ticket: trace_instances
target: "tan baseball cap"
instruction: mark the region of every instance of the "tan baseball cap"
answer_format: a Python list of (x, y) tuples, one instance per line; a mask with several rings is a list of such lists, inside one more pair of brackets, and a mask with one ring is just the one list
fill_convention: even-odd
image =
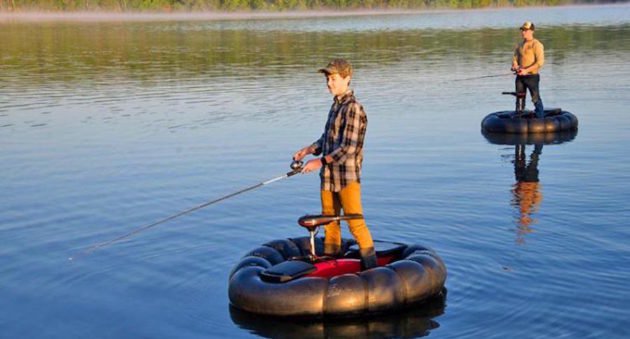
[(347, 60), (343, 59), (334, 59), (329, 62), (327, 66), (318, 70), (318, 71), (327, 75), (335, 74), (339, 74), (340, 76), (344, 78), (352, 75), (353, 71), (352, 66)]
[(520, 30), (535, 30), (535, 26), (533, 22), (529, 21), (525, 21), (520, 28)]

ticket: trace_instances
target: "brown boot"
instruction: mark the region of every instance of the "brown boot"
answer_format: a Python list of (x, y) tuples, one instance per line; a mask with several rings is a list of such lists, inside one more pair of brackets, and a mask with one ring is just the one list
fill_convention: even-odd
[(377, 267), (377, 258), (375, 252), (374, 247), (368, 247), (370, 248), (360, 249), (361, 262), (362, 270), (366, 270), (372, 268)]
[(339, 257), (341, 253), (340, 252), (341, 250), (339, 245), (329, 244), (324, 244), (324, 256), (334, 257), (335, 258)]

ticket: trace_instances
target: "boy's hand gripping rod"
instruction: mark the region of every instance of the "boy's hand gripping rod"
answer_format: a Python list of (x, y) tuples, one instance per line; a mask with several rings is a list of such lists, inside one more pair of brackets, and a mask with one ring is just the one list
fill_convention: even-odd
[(80, 252), (73, 256), (69, 257), (69, 260), (73, 260), (90, 254), (99, 249), (120, 241), (124, 240), (149, 229), (184, 215), (235, 196), (243, 193), (292, 176), (301, 172), (303, 165), (303, 161), (293, 161), (290, 166), (292, 170), (283, 175), (259, 183), (210, 201), (201, 204), (175, 214), (147, 225), (138, 228), (130, 232), (110, 240), (92, 245), (84, 251)]

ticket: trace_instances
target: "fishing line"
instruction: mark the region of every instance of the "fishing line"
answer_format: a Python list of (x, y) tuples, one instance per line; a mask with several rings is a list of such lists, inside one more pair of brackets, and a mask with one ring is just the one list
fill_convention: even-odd
[(495, 74), (491, 75), (481, 76), (466, 78), (459, 79), (443, 80), (446, 82), (465, 81), (481, 79), (488, 78), (500, 77), (510, 75), (514, 75), (513, 71), (509, 73)]
[(198, 205), (147, 225), (137, 228), (132, 231), (110, 240), (92, 245), (84, 251), (80, 252), (75, 255), (68, 258), (71, 261), (90, 254), (99, 249), (115, 243), (129, 238), (137, 234), (192, 212), (238, 195), (258, 188), (294, 175), (301, 172), (303, 163), (300, 161), (294, 161), (291, 165), (292, 171), (288, 172), (285, 174), (259, 183), (242, 189), (240, 190)]

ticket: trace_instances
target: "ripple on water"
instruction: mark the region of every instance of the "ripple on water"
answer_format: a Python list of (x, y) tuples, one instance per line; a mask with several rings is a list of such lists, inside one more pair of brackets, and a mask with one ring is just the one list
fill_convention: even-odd
[[(627, 191), (626, 132), (628, 71), (620, 61), (626, 56), (628, 7), (521, 9), (465, 12), (470, 20), (453, 20), (460, 11), (404, 15), (253, 21), (67, 24), (35, 25), (32, 32), (2, 24), (3, 91), (0, 100), (1, 179), (0, 258), (3, 334), (9, 337), (109, 337), (294, 336), (302, 332), (316, 336), (418, 336), (430, 334), (446, 337), (627, 337), (629, 261)], [(317, 175), (296, 176), (235, 197), (104, 247), (72, 263), (69, 256), (186, 209), (284, 173), (294, 150), (319, 137), (331, 101), (318, 70), (333, 55), (344, 55), (355, 63), (354, 87), (369, 116), (362, 187), (365, 216), (375, 239), (420, 243), (437, 250), (449, 269), (446, 305), (365, 321), (303, 324), (243, 318), (229, 310), (227, 275), (242, 255), (266, 241), (307, 235), (295, 222), (300, 215), (319, 212)], [(519, 209), (514, 204), (514, 146), (489, 144), (478, 131), (481, 117), (514, 104), (498, 94), (514, 85), (511, 75), (469, 80), (464, 79), (503, 73), (518, 32), (514, 27), (525, 16), (537, 17), (549, 58), (542, 84), (546, 104), (566, 107), (580, 117), (580, 134), (571, 142), (545, 147), (538, 166), (542, 198), (526, 233), (518, 223)], [(605, 13), (612, 26), (601, 25)]]

